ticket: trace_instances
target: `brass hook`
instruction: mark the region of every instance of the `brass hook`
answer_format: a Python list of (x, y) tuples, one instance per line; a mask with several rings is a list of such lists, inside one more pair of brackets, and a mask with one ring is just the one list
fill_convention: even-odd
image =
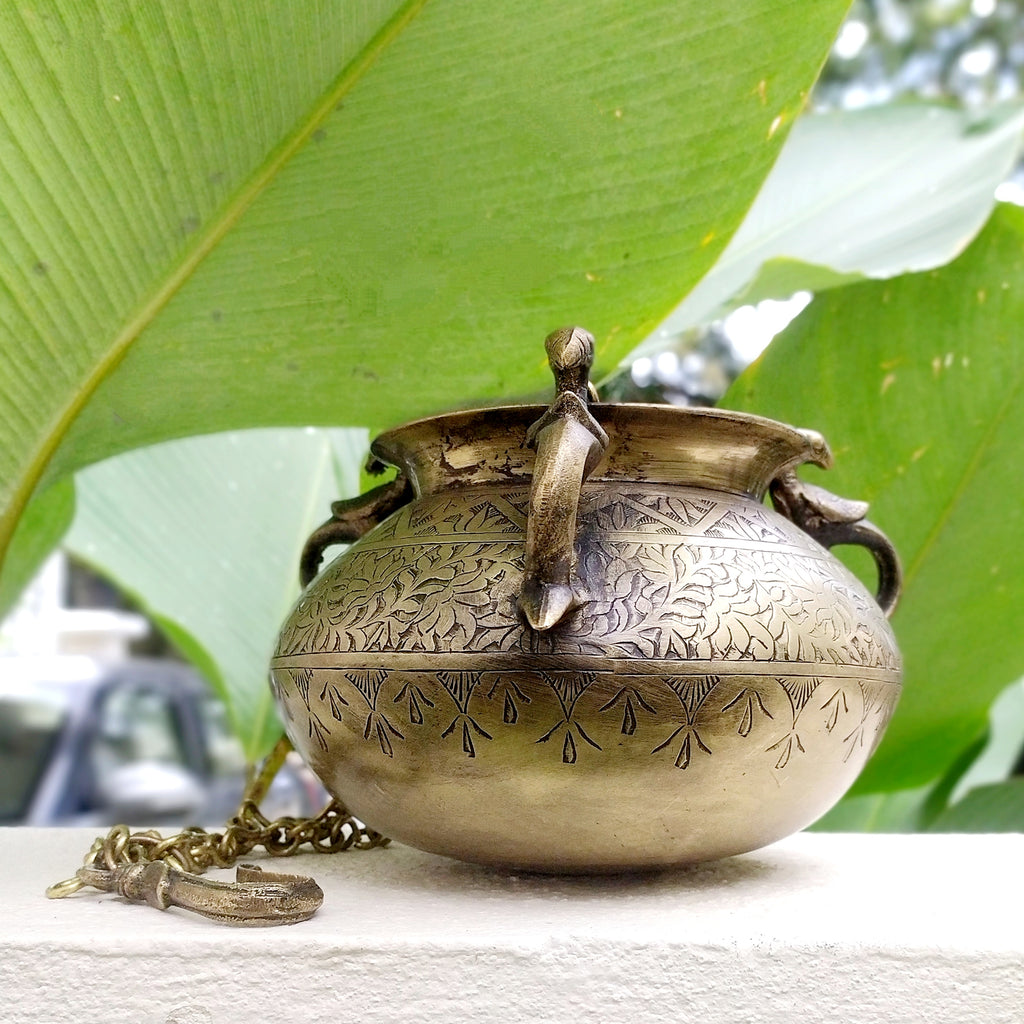
[(297, 923), (309, 919), (322, 905), (323, 893), (318, 884), (309, 877), (264, 872), (259, 866), (248, 864), (238, 865), (234, 883), (215, 881), (172, 867), (163, 860), (123, 865), (110, 870), (89, 865), (79, 868), (75, 877), (50, 888), (46, 895), (56, 898), (67, 895), (83, 886), (90, 886), (106, 892), (115, 892), (132, 902), (145, 903), (161, 911), (175, 905), (221, 923), (243, 926), (262, 926)]

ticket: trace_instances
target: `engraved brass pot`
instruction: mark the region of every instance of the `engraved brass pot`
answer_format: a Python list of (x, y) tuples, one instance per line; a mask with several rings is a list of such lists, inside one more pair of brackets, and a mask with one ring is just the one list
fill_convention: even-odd
[[(887, 618), (900, 588), (899, 562), (888, 540), (864, 518), (867, 507), (797, 481), (794, 469), (805, 462), (828, 466), (832, 456), (820, 435), (761, 418), (716, 410), (590, 403), (587, 380), (593, 340), (580, 329), (565, 329), (547, 339), (558, 390), (552, 407), (508, 407), (456, 413), (410, 423), (376, 438), (373, 455), (400, 471), (396, 481), (353, 501), (335, 503), (333, 517), (312, 536), (302, 561), (307, 587), (283, 628), (273, 661), (272, 686), (291, 739), (331, 792), (372, 828), (421, 849), (480, 863), (551, 872), (604, 872), (652, 868), (717, 858), (758, 848), (806, 826), (830, 808), (849, 787), (881, 737), (900, 693), (901, 661)], [(877, 600), (827, 549), (841, 543), (864, 543), (880, 569)], [(315, 576), (324, 548), (340, 540), (356, 542)]]

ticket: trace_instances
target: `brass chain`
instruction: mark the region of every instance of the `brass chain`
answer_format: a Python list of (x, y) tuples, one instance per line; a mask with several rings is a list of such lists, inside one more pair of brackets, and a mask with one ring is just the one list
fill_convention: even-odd
[[(200, 874), (212, 867), (227, 868), (259, 846), (275, 857), (295, 855), (307, 846), (316, 853), (332, 853), (353, 849), (366, 850), (388, 845), (388, 838), (364, 826), (335, 800), (316, 816), (308, 818), (284, 817), (273, 820), (266, 818), (252, 799), (245, 799), (222, 833), (191, 826), (176, 835), (165, 838), (153, 830), (132, 833), (126, 825), (114, 826), (106, 835), (95, 840), (84, 860), (84, 867), (110, 872), (129, 865), (162, 862), (179, 871)], [(88, 884), (80, 874), (47, 888), (47, 895), (53, 899), (68, 896)]]

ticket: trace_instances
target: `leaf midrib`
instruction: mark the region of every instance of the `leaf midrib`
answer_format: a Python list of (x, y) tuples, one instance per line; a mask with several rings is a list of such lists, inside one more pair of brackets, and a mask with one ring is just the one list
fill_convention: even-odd
[(153, 321), (291, 159), (299, 151), (342, 100), (362, 78), (385, 50), (419, 14), (428, 0), (407, 0), (400, 8), (343, 68), (317, 103), (291, 133), (272, 150), (204, 231), (198, 233), (196, 241), (115, 336), (103, 355), (73, 393), (30, 460), (0, 518), (0, 565), (23, 512), (53, 456), (73, 422), (107, 377), (115, 370), (139, 336)]

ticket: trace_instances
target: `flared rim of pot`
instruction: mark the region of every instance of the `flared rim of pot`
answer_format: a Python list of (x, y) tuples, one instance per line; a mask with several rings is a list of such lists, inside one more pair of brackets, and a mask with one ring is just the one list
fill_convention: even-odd
[[(702, 487), (761, 498), (774, 478), (802, 463), (812, 463), (828, 469), (832, 462), (831, 451), (822, 435), (761, 416), (728, 410), (633, 403), (593, 403), (588, 408), (609, 437), (608, 448), (588, 481), (628, 481)], [(464, 410), (417, 419), (386, 431), (373, 440), (371, 451), (380, 462), (397, 467), (408, 476), (418, 494), (439, 493), (447, 488), (491, 484), (522, 485), (532, 478), (534, 455), (526, 440), (528, 428), (548, 410), (544, 405), (510, 405)]]

